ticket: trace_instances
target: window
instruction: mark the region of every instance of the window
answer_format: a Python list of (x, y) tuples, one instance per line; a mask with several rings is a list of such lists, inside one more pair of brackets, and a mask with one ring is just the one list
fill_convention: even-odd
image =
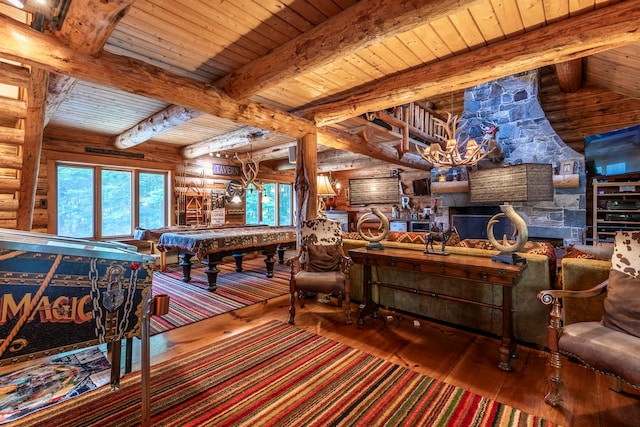
[(98, 166), (57, 164), (57, 235), (93, 239), (127, 237), (132, 235), (134, 227), (155, 228), (167, 225), (167, 191), (168, 173)]
[(293, 188), (291, 184), (265, 183), (261, 192), (252, 185), (250, 185), (246, 192), (246, 215), (245, 220), (247, 224), (262, 224), (276, 226), (292, 225), (293, 212), (292, 210)]

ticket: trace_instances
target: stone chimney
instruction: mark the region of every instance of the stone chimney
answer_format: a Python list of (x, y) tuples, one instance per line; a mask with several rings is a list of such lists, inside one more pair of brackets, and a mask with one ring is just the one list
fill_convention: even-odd
[[(579, 175), (579, 186), (574, 188), (556, 188), (553, 202), (513, 204), (518, 212), (528, 224), (530, 238), (563, 239), (564, 244), (580, 243), (586, 223), (586, 182), (584, 157), (566, 145), (553, 129), (546, 117), (539, 101), (539, 75), (537, 70), (511, 76), (476, 86), (465, 91), (464, 110), (461, 120), (462, 129), (457, 137), (461, 142), (472, 138), (482, 140), (482, 127), (493, 123), (499, 127), (496, 137), (504, 151), (505, 157), (502, 163), (494, 165), (484, 159), (478, 167), (501, 167), (522, 163), (552, 163), (555, 173), (559, 173), (562, 163), (573, 161), (573, 173)], [(436, 221), (449, 224), (448, 206), (469, 206), (468, 195), (464, 194), (433, 194), (438, 199), (439, 211)]]

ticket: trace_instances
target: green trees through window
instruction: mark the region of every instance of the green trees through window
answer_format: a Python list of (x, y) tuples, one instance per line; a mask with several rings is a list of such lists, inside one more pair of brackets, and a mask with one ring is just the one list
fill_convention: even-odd
[(134, 227), (155, 228), (167, 225), (167, 173), (109, 168), (96, 166), (61, 165), (57, 165), (57, 234), (63, 236), (96, 239), (132, 236)]

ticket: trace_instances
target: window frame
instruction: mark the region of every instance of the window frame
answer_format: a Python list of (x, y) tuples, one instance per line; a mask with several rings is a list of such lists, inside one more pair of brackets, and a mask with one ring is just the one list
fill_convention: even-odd
[[(48, 162), (48, 176), (54, 179), (49, 179), (48, 192), (50, 200), (48, 211), (48, 230), (53, 234), (58, 234), (58, 195), (57, 191), (58, 167), (63, 166), (93, 169), (94, 181), (93, 195), (94, 199), (93, 236), (86, 236), (80, 237), (91, 240), (108, 240), (131, 239), (135, 228), (139, 226), (140, 221), (139, 210), (140, 196), (139, 187), (140, 181), (139, 177), (140, 173), (148, 173), (164, 175), (164, 193), (165, 197), (164, 222), (165, 226), (173, 222), (172, 212), (173, 208), (173, 168), (166, 164), (156, 164), (152, 162), (142, 162), (149, 165), (135, 166), (129, 162), (122, 162), (126, 164), (116, 164), (109, 162), (87, 162), (86, 156), (81, 156), (81, 160), (77, 160), (70, 156), (63, 158), (58, 158), (52, 155)], [(102, 211), (101, 207), (102, 201), (102, 174), (104, 170), (131, 172), (132, 176), (131, 183), (131, 212), (132, 228), (130, 234), (119, 236), (102, 236)]]

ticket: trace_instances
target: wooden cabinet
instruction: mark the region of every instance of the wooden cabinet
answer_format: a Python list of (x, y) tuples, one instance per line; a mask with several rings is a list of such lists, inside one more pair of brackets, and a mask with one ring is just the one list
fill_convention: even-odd
[(593, 230), (592, 237), (594, 245), (613, 243), (614, 233), (619, 230), (640, 230), (640, 181), (619, 180), (614, 177), (607, 177), (605, 182), (602, 177), (593, 179), (593, 205), (592, 209), (593, 215), (592, 224)]

